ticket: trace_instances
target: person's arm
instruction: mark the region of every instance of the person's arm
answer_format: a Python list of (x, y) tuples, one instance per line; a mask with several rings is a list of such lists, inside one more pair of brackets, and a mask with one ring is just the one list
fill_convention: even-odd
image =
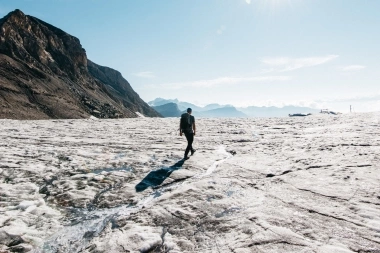
[(182, 136), (181, 122), (181, 120), (179, 126), (180, 136)]
[(191, 127), (193, 127), (194, 135), (196, 135), (196, 127), (195, 122), (193, 122), (193, 126)]

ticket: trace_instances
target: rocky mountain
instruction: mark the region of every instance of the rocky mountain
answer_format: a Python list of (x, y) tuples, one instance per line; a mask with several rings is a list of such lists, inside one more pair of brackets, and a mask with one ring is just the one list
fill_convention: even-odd
[(162, 116), (143, 101), (119, 72), (110, 68), (97, 65), (88, 59), (85, 50), (81, 45), (79, 39), (43, 21), (31, 16), (26, 15), (18, 9), (0, 19), (0, 118), (23, 119), (79, 118), (87, 118), (91, 115), (101, 118), (136, 117), (138, 112), (146, 116), (155, 117)]
[(158, 106), (154, 106), (153, 108), (163, 116), (166, 117), (177, 117), (181, 116), (182, 112), (179, 109), (177, 104), (175, 103), (168, 103)]

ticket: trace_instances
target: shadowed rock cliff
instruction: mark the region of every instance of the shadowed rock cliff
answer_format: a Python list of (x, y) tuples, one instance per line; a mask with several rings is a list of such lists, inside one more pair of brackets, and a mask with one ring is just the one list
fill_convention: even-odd
[(15, 10), (0, 20), (0, 118), (25, 119), (74, 118), (87, 118), (91, 115), (101, 118), (136, 117), (138, 112), (151, 117), (159, 117), (162, 116), (144, 102), (119, 72), (110, 68), (100, 66), (88, 60), (87, 56), (78, 39), (51, 25), (36, 18), (26, 15), (19, 10)]

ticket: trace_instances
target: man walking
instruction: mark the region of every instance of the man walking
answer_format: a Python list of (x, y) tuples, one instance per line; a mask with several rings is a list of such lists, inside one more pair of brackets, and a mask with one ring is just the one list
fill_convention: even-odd
[(188, 144), (187, 142), (187, 147), (185, 151), (184, 157), (184, 161), (185, 160), (189, 159), (188, 154), (191, 150), (191, 155), (193, 155), (196, 150), (192, 148), (193, 139), (194, 141), (194, 135), (196, 134), (195, 117), (191, 115), (192, 111), (192, 109), (188, 107), (187, 112), (188, 113), (184, 113), (181, 115), (180, 126), (180, 137), (184, 133), (186, 137)]

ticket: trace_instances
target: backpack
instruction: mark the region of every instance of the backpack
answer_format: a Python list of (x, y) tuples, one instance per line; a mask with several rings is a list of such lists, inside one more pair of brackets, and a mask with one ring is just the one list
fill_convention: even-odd
[(192, 127), (190, 115), (187, 113), (183, 113), (181, 116), (180, 127), (182, 130), (191, 129)]

